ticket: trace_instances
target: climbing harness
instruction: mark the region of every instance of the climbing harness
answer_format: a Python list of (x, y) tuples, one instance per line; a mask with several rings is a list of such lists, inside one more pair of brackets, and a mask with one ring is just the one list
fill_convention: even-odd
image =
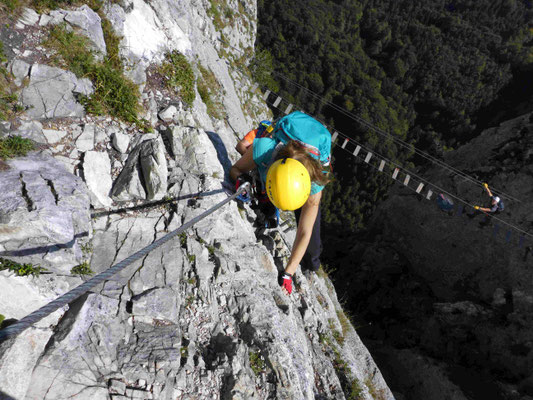
[(29, 327), (36, 323), (58, 309), (72, 302), (84, 294), (97, 285), (107, 280), (134, 262), (145, 256), (153, 250), (163, 245), (195, 224), (219, 209), (226, 204), (234, 199), (242, 192), (249, 189), (249, 183), (245, 183), (232, 195), (168, 234), (116, 264), (105, 271), (95, 276), (77, 287), (66, 293), (11, 325), (4, 329), (0, 330), (0, 343), (19, 334)]

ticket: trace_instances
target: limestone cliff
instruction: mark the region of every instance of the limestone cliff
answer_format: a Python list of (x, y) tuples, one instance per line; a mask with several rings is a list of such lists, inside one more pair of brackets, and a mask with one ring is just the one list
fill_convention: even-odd
[[(39, 276), (18, 276), (6, 269), (0, 272), (0, 312), (8, 322), (22, 317), (88, 279), (72, 268), (83, 266), (98, 274), (229, 196), (226, 188), (228, 168), (238, 157), (234, 149), (237, 139), (260, 120), (269, 117), (269, 110), (251, 89), (252, 81), (234, 66), (237, 61), (246, 63), (255, 39), (256, 2), (231, 0), (220, 10), (222, 2), (193, 0), (126, 1), (105, 3), (99, 14), (86, 6), (42, 12), (26, 9), (8, 30), (3, 23), (0, 32), (10, 71), (26, 111), (1, 124), (0, 135), (27, 137), (39, 145), (30, 155), (5, 162), (0, 173), (0, 255), (3, 265), (7, 260), (46, 268)], [(263, 232), (253, 229), (254, 211), (230, 203), (173, 241), (156, 250), (105, 283), (0, 346), (0, 397), (20, 399), (124, 399), (394, 399), (371, 357), (341, 309), (334, 289), (326, 274), (309, 277), (296, 273), (296, 290), (290, 298), (282, 294), (276, 280), (295, 232), (289, 220), (280, 231)], [(105, 18), (121, 38), (119, 50), (130, 79), (139, 86), (146, 120), (155, 131), (144, 134), (137, 125), (87, 113), (81, 101), (98, 90), (93, 81), (51, 63), (54, 54), (41, 45), (51, 27), (59, 24), (86, 37), (99, 60), (109, 52), (101, 29)], [(217, 114), (212, 112), (195, 85), (195, 100), (189, 104), (165, 90), (155, 78), (157, 67), (173, 49), (186, 56), (197, 78), (207, 69), (216, 81)]]

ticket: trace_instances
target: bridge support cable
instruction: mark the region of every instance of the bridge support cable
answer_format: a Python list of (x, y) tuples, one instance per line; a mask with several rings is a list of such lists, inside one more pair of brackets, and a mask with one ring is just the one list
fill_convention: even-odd
[[(359, 123), (363, 126), (384, 137), (391, 140), (396, 144), (411, 151), (429, 161), (470, 182), (482, 187), (484, 182), (469, 175), (462, 171), (427, 153), (417, 148), (412, 144), (405, 141), (381, 129), (357, 115), (343, 108), (324, 98), (310, 89), (293, 81), (279, 72), (273, 71), (273, 74), (279, 77), (297, 88), (306, 92), (312, 97), (320, 101), (320, 103), (326, 105)], [(493, 193), (503, 198), (518, 202), (522, 202), (521, 200), (495, 188), (490, 187)], [(220, 38), (217, 38), (218, 41), (244, 55), (244, 51), (231, 45), (231, 44)], [(293, 104), (288, 101), (288, 106), (283, 113), (288, 114), (293, 108)], [(235, 68), (245, 75), (247, 74), (239, 67)], [(254, 83), (253, 90), (257, 89), (258, 85)], [(272, 92), (268, 89), (267, 97)]]
[[(474, 205), (470, 203), (466, 200), (421, 177), (399, 164), (368, 148), (353, 138), (337, 130), (334, 130), (336, 139), (341, 139), (331, 144), (339, 149), (346, 152), (365, 162), (372, 167), (381, 172), (381, 166), (374, 165), (370, 160), (375, 154), (376, 159), (380, 159), (394, 168), (392, 178), (398, 181), (400, 172), (404, 175), (403, 186), (413, 191), (418, 195), (422, 195), (422, 188), (428, 189), (425, 198), (430, 201), (435, 191), (443, 193), (455, 199), (464, 206), (474, 210)], [(520, 233), (520, 245), (522, 247), (525, 235), (533, 239), (533, 235), (517, 226), (506, 221), (490, 213), (483, 213), (488, 217)], [(349, 143), (356, 145), (355, 150), (352, 151), (347, 148)], [(415, 182), (419, 184), (416, 188), (411, 187), (410, 182)], [(359, 154), (362, 149), (367, 153), (364, 157)], [(324, 122), (315, 117), (313, 117), (331, 130)], [(419, 179), (417, 182), (412, 178)], [(267, 101), (268, 104), (273, 105), (272, 103)], [(338, 144), (342, 141), (342, 145)]]
[(168, 234), (116, 264), (54, 300), (4, 329), (0, 330), (0, 343), (19, 334), (29, 327), (36, 323), (58, 309), (72, 302), (99, 284), (107, 280), (128, 266), (144, 257), (153, 250), (161, 246), (222, 207), (234, 199), (240, 194), (249, 188), (249, 183), (245, 183), (237, 189), (236, 193), (222, 201)]
[[(321, 96), (304, 86), (292, 81), (283, 75), (277, 72), (273, 73), (278, 76), (290, 84), (301, 90), (305, 91), (311, 96), (328, 106), (357, 122), (361, 125), (382, 136), (385, 138), (393, 140), (394, 143), (410, 151), (414, 151), (418, 155), (444, 169), (446, 169), (453, 174), (457, 175), (470, 182), (482, 187), (484, 182), (481, 181), (450, 165), (439, 159), (417, 148), (413, 145), (381, 129), (357, 115), (344, 109), (341, 107), (325, 99)], [(495, 188), (490, 188), (493, 192), (503, 198), (517, 202), (521, 202), (521, 200)]]

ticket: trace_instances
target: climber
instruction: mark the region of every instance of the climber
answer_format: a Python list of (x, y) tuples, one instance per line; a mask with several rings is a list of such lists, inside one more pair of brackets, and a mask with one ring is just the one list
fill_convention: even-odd
[(321, 248), (320, 231), (320, 203), (323, 189), (330, 179), (329, 175), (331, 144), (331, 134), (322, 124), (304, 113), (298, 111), (290, 114), (277, 121), (270, 137), (256, 138), (241, 158), (231, 168), (230, 175), (237, 187), (250, 179), (248, 172), (257, 167), (261, 181), (266, 189), (268, 197), (275, 207), (284, 210), (294, 210), (298, 227), (291, 255), (285, 270), (279, 273), (278, 282), (287, 295), (292, 293), (292, 277), (301, 261), (302, 270), (315, 272), (319, 269)]
[(269, 120), (264, 120), (259, 123), (258, 127), (248, 132), (237, 144), (235, 148), (241, 155), (245, 155), (244, 154), (248, 148), (253, 142), (255, 138), (260, 138), (272, 132), (272, 124)]
[(489, 208), (482, 207), (475, 205), (473, 209), (489, 213), (497, 213), (504, 210), (504, 205), (502, 201), (499, 196), (494, 196), (489, 188), (487, 183), (483, 183), (483, 186), (485, 190), (491, 199), (491, 207)]

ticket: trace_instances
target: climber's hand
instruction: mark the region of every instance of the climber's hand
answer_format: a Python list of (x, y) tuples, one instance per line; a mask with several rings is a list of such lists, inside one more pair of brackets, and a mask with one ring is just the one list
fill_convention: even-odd
[[(250, 185), (250, 190), (253, 183), (253, 179), (249, 174), (243, 173), (237, 179), (235, 185), (235, 190), (237, 190), (243, 184), (248, 182)], [(239, 200), (245, 202), (249, 202), (251, 199), (249, 193), (246, 191), (240, 194), (237, 198)]]
[(476, 210), (479, 210), (480, 208), (480, 206), (476, 206), (478, 205), (474, 206), (475, 211)]
[(483, 183), (483, 186), (486, 190), (488, 188), (488, 184), (487, 183)]
[(280, 271), (278, 275), (278, 284), (281, 286), (283, 291), (290, 295), (292, 292), (292, 275), (284, 271)]

